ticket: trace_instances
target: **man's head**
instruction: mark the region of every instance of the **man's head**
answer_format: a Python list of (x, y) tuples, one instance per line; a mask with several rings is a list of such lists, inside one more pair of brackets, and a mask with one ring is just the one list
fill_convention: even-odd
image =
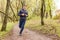
[(26, 7), (28, 6), (25, 5), (24, 4), (22, 8), (26, 10)]

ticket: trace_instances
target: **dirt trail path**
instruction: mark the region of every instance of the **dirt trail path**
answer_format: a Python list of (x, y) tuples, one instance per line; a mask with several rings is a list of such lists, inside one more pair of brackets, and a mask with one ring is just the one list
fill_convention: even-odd
[(6, 38), (5, 40), (52, 40), (52, 39), (47, 37), (43, 35), (37, 34), (36, 32), (28, 30), (29, 29), (24, 29), (24, 31), (22, 36), (19, 36), (19, 28), (17, 24), (13, 29), (12, 33), (7, 37)]

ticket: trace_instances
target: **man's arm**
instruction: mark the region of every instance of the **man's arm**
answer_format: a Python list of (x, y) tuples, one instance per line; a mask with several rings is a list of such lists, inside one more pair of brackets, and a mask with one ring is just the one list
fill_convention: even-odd
[(25, 15), (26, 15), (27, 18), (28, 16), (28, 12), (27, 11)]
[(18, 16), (21, 16), (21, 11), (19, 11)]
[(25, 16), (24, 12), (23, 14), (21, 10), (18, 14), (18, 16)]

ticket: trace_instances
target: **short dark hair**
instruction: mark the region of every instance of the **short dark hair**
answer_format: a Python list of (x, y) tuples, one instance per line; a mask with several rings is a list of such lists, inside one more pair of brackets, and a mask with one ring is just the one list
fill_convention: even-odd
[(25, 4), (21, 5), (24, 6), (28, 6)]

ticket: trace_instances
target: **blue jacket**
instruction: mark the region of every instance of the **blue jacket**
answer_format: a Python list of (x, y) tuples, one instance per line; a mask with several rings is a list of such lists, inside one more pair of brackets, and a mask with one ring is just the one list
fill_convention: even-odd
[[(25, 16), (29, 14), (28, 13), (26, 10), (22, 9), (21, 9), (18, 14), (18, 16), (20, 16), (20, 19), (26, 19), (27, 16)], [(20, 15), (23, 14), (24, 13), (24, 16)]]

